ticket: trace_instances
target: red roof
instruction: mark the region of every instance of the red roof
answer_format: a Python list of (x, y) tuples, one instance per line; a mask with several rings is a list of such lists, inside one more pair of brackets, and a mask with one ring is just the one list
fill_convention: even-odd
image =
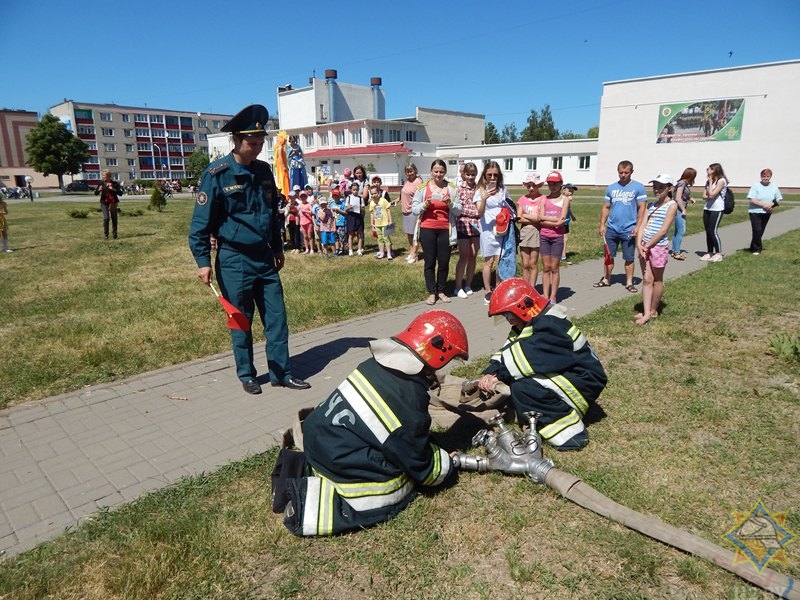
[(332, 149), (325, 149), (312, 152), (304, 152), (305, 158), (322, 158), (334, 156), (370, 155), (378, 155), (400, 153), (406, 154), (412, 152), (401, 143), (394, 144), (384, 144), (355, 147)]

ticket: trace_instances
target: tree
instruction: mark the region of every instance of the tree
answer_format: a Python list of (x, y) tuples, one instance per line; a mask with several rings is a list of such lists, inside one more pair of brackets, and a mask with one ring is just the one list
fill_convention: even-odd
[(587, 138), (599, 138), (599, 126), (594, 126), (589, 129), (587, 133)]
[(580, 135), (571, 131), (572, 130), (567, 130), (565, 131), (560, 133), (560, 139), (565, 140), (579, 139), (583, 139), (583, 136)]
[(166, 198), (160, 186), (156, 183), (151, 194), (150, 201), (148, 206), (148, 210), (154, 210), (158, 212), (162, 212), (167, 203)]
[(64, 187), (63, 176), (69, 174), (73, 175), (81, 172), (82, 164), (90, 158), (88, 146), (80, 139), (73, 135), (59, 119), (53, 115), (47, 113), (28, 135), (26, 149), (29, 164), (36, 171), (46, 176), (52, 174), (57, 175), (60, 189)]
[(199, 178), (204, 170), (210, 162), (208, 154), (202, 149), (197, 148), (186, 160), (186, 167), (187, 175), (191, 174), (191, 177)]
[(500, 135), (500, 143), (511, 143), (519, 141), (519, 137), (515, 123), (505, 124)]
[(496, 144), (500, 143), (500, 137), (497, 130), (495, 125), (491, 122), (488, 122), (485, 128), (485, 132), (484, 141), (485, 144)]
[(523, 130), (521, 136), (521, 141), (543, 141), (556, 140), (559, 136), (558, 131), (555, 127), (549, 105), (544, 105), (540, 114), (533, 108), (527, 120), (527, 125)]

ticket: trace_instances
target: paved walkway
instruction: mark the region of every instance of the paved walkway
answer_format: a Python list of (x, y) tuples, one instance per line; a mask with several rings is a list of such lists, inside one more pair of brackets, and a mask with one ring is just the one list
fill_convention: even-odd
[[(305, 391), (289, 391), (267, 386), (261, 396), (246, 395), (236, 377), (231, 353), (217, 355), (0, 411), (0, 556), (13, 556), (76, 526), (101, 507), (113, 507), (178, 481), (184, 476), (211, 471), (276, 444), (282, 431), (290, 425), (298, 408), (317, 404), (361, 361), (369, 356), (368, 341), (395, 334), (427, 306), (422, 302), (290, 336), (294, 374), (310, 381), (313, 387)], [(618, 265), (610, 288), (592, 289), (603, 270), (599, 259), (563, 268), (560, 297), (572, 316), (580, 316), (618, 299), (641, 300), (623, 289), (624, 278)], [(503, 342), (508, 328), (495, 327), (487, 315), (480, 292), (465, 300), (454, 298), (450, 304), (437, 303), (436, 308), (446, 308), (460, 318), (468, 330), (472, 357), (489, 354)], [(670, 261), (666, 278), (673, 279), (708, 265), (695, 257), (705, 249), (703, 233), (685, 238), (684, 247), (691, 252), (686, 261)], [(721, 229), (723, 246), (731, 251), (749, 245), (750, 227), (747, 221)], [(800, 208), (793, 208), (770, 221), (767, 237), (774, 237), (800, 227)], [(259, 344), (257, 366), (266, 369), (263, 347)], [(752, 260), (769, 260), (766, 255)]]

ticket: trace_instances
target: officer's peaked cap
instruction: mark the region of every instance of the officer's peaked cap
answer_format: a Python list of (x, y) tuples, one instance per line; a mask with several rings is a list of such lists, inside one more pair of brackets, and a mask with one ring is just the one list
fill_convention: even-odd
[(238, 113), (226, 124), (221, 129), (221, 131), (250, 136), (266, 134), (266, 125), (269, 118), (268, 110), (263, 105), (255, 104), (246, 107)]

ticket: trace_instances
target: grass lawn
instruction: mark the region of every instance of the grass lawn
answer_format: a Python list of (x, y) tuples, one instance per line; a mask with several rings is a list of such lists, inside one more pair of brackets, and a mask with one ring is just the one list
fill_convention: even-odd
[[(193, 203), (189, 198), (172, 199), (163, 213), (147, 211), (147, 202), (123, 200), (119, 241), (102, 240), (101, 216), (91, 194), (85, 202), (16, 203), (9, 205), (10, 243), (13, 254), (0, 254), (0, 350), (5, 364), (0, 375), (0, 409), (95, 384), (230, 350), (230, 342), (225, 320), (211, 292), (199, 283), (186, 240)], [(408, 266), (402, 259), (406, 250), (405, 235), (396, 234), (393, 241), (400, 258), (391, 265), (371, 259), (372, 244), (365, 256), (327, 261), (320, 256), (288, 255), (283, 274), (290, 331), (298, 331), (422, 300), (426, 296), (421, 263)], [(602, 192), (580, 192), (575, 202), (568, 251), (571, 260), (577, 262), (603, 255), (597, 230)], [(687, 235), (702, 230), (701, 211), (696, 205), (690, 213)], [(745, 210), (739, 209), (724, 222), (747, 219)], [(480, 270), (471, 287), (481, 289)], [(450, 271), (452, 280), (457, 258), (454, 254)], [(89, 211), (85, 219), (69, 215)], [(379, 277), (381, 286), (371, 285)], [(515, 199), (523, 192), (514, 189)]]
[[(276, 450), (265, 448), (265, 453), (149, 495), (117, 510), (99, 513), (78, 529), (0, 564), (0, 599), (277, 598), (389, 599), (590, 598), (762, 598), (760, 591), (713, 565), (660, 544), (576, 506), (547, 489), (519, 478), (497, 474), (462, 473), (458, 484), (440, 494), (419, 497), (399, 518), (364, 532), (327, 539), (299, 539), (290, 535), (269, 508), (269, 477)], [(563, 470), (571, 472), (616, 501), (731, 549), (722, 538), (735, 524), (733, 511), (748, 512), (760, 499), (770, 512), (789, 511), (785, 526), (799, 536), (800, 349), (798, 339), (800, 292), (797, 287), (799, 231), (771, 240), (762, 261), (738, 252), (719, 264), (666, 284), (666, 314), (642, 329), (630, 326), (630, 300), (613, 304), (577, 320), (607, 369), (610, 382), (600, 401), (604, 417), (590, 425), (591, 444), (579, 453), (544, 452)], [(184, 244), (189, 206), (172, 201), (168, 213), (123, 217), (117, 244), (101, 242), (99, 219), (68, 220), (64, 208), (21, 207), (11, 212), (13, 255), (0, 257), (0, 275), (14, 277), (13, 293), (4, 288), (3, 357), (14, 362), (8, 335), (42, 367), (61, 360), (46, 380), (17, 389), (32, 398), (76, 384), (58, 370), (90, 371), (85, 380), (120, 376), (118, 364), (132, 372), (228, 348), (228, 338), (211, 296), (194, 281), (194, 267)], [(378, 273), (376, 261), (289, 256), (285, 279), (293, 329), (423, 298), (421, 266), (393, 265), (387, 293), (377, 299), (367, 282)], [(577, 257), (597, 256), (597, 201), (578, 202), (574, 246)], [(786, 549), (788, 566), (772, 561), (769, 567), (800, 578), (800, 543)], [(454, 450), (465, 444), (450, 432), (440, 432), (441, 443)], [(329, 290), (319, 279), (323, 268), (338, 270)], [(463, 376), (480, 370), (487, 356), (462, 367)], [(698, 210), (694, 209), (689, 231), (697, 231)], [(3, 388), (16, 382), (6, 367)]]

